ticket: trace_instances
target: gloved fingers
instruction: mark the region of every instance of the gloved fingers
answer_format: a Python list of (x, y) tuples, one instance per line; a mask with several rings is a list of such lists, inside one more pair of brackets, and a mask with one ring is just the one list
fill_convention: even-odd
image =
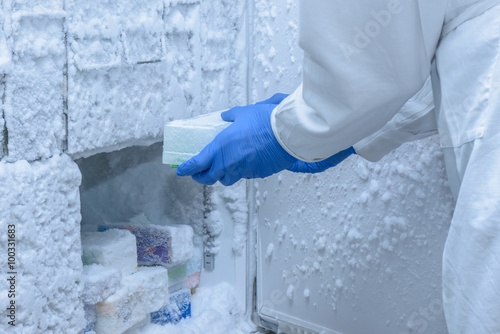
[(234, 107), (228, 110), (221, 113), (221, 117), (224, 121), (229, 122), (234, 122), (239, 113), (243, 112), (241, 111), (246, 107), (237, 106), (239, 107)]
[(210, 168), (212, 165), (214, 155), (212, 147), (213, 143), (209, 143), (200, 153), (187, 161), (178, 166), (177, 171), (177, 176), (191, 176), (198, 173), (202, 172)]
[(256, 105), (263, 104), (277, 104), (281, 103), (281, 101), (285, 99), (289, 94), (277, 93), (270, 98), (266, 100), (256, 103)]
[(213, 185), (223, 177), (224, 177), (224, 174), (222, 170), (219, 172), (215, 172), (211, 169), (209, 169), (196, 174), (192, 175), (193, 180), (194, 180), (199, 183), (207, 185)]
[(230, 175), (226, 173), (223, 177), (219, 180), (221, 184), (222, 184), (225, 186), (230, 186), (234, 184), (235, 183), (241, 179), (238, 177), (230, 176)]

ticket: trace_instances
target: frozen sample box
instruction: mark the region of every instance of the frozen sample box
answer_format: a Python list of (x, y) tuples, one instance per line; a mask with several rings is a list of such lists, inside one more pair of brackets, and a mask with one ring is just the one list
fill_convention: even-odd
[(84, 287), (82, 295), (83, 303), (86, 304), (93, 305), (103, 300), (116, 292), (119, 287), (122, 275), (120, 271), (116, 269), (97, 264), (92, 264), (90, 265), (84, 265), (82, 279)]
[(186, 287), (190, 289), (195, 289), (198, 287), (200, 280), (200, 275), (202, 268), (202, 260), (203, 254), (201, 249), (195, 248), (192, 259), (187, 263), (187, 274)]
[(84, 265), (99, 264), (115, 268), (121, 271), (123, 276), (131, 274), (137, 267), (137, 250), (135, 236), (127, 230), (111, 230), (103, 232), (90, 232), (82, 233), (82, 261)]
[[(185, 287), (187, 278), (187, 267), (186, 263), (181, 265), (175, 266), (171, 268), (169, 268), (169, 292), (173, 292)], [(174, 289), (174, 287), (179, 286), (180, 284), (180, 288)]]
[(159, 310), (159, 311), (151, 313), (151, 322), (155, 324), (163, 325), (170, 324), (176, 324), (183, 319), (187, 318), (191, 316), (191, 297), (190, 290), (186, 289), (183, 289), (170, 295), (170, 303)]
[(222, 131), (232, 123), (220, 119), (221, 111), (211, 113), (184, 120), (179, 120), (173, 121), (165, 125), (164, 131), (163, 164), (178, 165), (196, 155)]
[(103, 231), (113, 229), (122, 229), (130, 231), (136, 237), (137, 243), (137, 260), (140, 265), (164, 265), (168, 267), (172, 267), (187, 262), (191, 259), (193, 252), (193, 230), (191, 226), (187, 225), (162, 225), (135, 223), (114, 223), (100, 226), (98, 230)]
[(101, 334), (119, 334), (146, 318), (150, 313), (159, 309), (169, 303), (168, 280), (168, 270), (160, 266), (154, 267), (141, 267), (133, 274), (123, 278), (120, 289), (117, 292), (98, 304), (96, 308), (97, 318), (95, 325), (95, 332)]
[(95, 305), (91, 305), (85, 304), (84, 307), (86, 325), (82, 332), (85, 334), (95, 334), (94, 330), (95, 324), (97, 318), (96, 313), (96, 307)]
[(200, 271), (198, 271), (188, 276), (186, 282), (186, 287), (190, 289), (192, 290), (190, 291), (196, 291), (196, 289), (199, 285), (200, 281)]

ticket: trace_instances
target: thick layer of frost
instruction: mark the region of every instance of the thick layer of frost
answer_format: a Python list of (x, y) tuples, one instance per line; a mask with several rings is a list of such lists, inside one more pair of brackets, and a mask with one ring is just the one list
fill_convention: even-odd
[(83, 283), (82, 299), (85, 304), (93, 305), (103, 300), (116, 292), (120, 285), (122, 274), (120, 271), (114, 268), (97, 264), (83, 265), (82, 281)]
[(86, 232), (82, 234), (82, 260), (84, 264), (89, 265), (94, 263), (104, 265), (119, 270), (123, 276), (127, 276), (135, 271), (138, 265), (137, 258), (136, 238), (131, 232), (124, 230), (113, 229), (102, 232)]
[(120, 288), (117, 292), (98, 304), (96, 308), (97, 314), (97, 320), (95, 326), (95, 332), (103, 334), (111, 334), (122, 333), (129, 328), (143, 320), (149, 318), (149, 313), (156, 311), (169, 303), (168, 278), (168, 273), (165, 268), (158, 266), (156, 267), (141, 267), (134, 273), (123, 278), (121, 284)]
[[(81, 301), (81, 284), (82, 270), (80, 238), (80, 199), (79, 195), (80, 175), (78, 168), (67, 155), (57, 155), (45, 161), (31, 163), (20, 161), (12, 164), (0, 163), (0, 226), (6, 230), (8, 225), (15, 225), (16, 235), (16, 260), (14, 269), (17, 273), (16, 278), (16, 329), (23, 333), (77, 333), (86, 326), (83, 317), (83, 305)], [(0, 304), (8, 305), (7, 292), (7, 279), (0, 279)], [(7, 255), (7, 233), (0, 233), (0, 251)], [(11, 329), (4, 315), (4, 321), (0, 321), (0, 333), (10, 333)]]
[(218, 193), (220, 197), (222, 206), (223, 204), (229, 210), (233, 224), (233, 239), (232, 248), (236, 255), (242, 255), (245, 246), (247, 241), (248, 229), (248, 203), (246, 193), (247, 191), (246, 182), (242, 181), (230, 187), (224, 187), (220, 186), (218, 189)]
[(133, 141), (161, 140), (162, 127), (167, 121), (225, 108), (237, 102), (232, 96), (242, 101), (245, 81), (245, 69), (238, 60), (243, 51), (236, 47), (237, 40), (242, 37), (243, 9), (244, 1), (228, 4), (223, 1), (211, 2), (189, 1), (185, 2), (154, 0), (146, 4), (129, 1), (120, 2), (104, 1), (98, 6), (91, 6), (84, 2), (70, 1), (65, 4), (68, 15), (68, 55), (69, 59), (68, 82), (68, 151), (76, 156), (87, 156), (92, 153), (130, 146)]
[(8, 161), (15, 161), (20, 159), (33, 160), (41, 158), (47, 158), (62, 151), (65, 138), (65, 129), (63, 113), (63, 72), (65, 60), (65, 53), (63, 19), (60, 12), (38, 15), (38, 13), (18, 11), (12, 14), (11, 21), (11, 32), (6, 36), (8, 46), (12, 53), (12, 67), (10, 75), (5, 79), (6, 83), (4, 102), (4, 109), (6, 124), (8, 131)]

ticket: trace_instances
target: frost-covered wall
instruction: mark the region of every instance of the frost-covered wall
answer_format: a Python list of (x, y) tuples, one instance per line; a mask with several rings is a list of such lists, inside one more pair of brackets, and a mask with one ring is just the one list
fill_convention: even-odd
[[(2, 278), (0, 282), (0, 302), (2, 309), (1, 333), (31, 333), (75, 333), (84, 326), (83, 309), (80, 303), (82, 262), (80, 256), (80, 199), (78, 187), (81, 180), (80, 173), (75, 163), (66, 155), (56, 155), (44, 161), (29, 163), (24, 160), (13, 163), (0, 163), (0, 227), (3, 231), (0, 235), (0, 252), (5, 255), (1, 267)], [(7, 264), (7, 250), (8, 242), (14, 240), (14, 244), (9, 244), (14, 259)], [(6, 310), (9, 305), (14, 305), (14, 313)], [(7, 321), (14, 321), (15, 327), (10, 326)], [(15, 314), (14, 318), (6, 317)]]
[(377, 163), (369, 163), (357, 157), (352, 157), (336, 168), (320, 175), (299, 176), (288, 173), (258, 182), (257, 195), (261, 261), (262, 283), (260, 296), (261, 313), (286, 320), (278, 314), (285, 313), (302, 320), (316, 319), (316, 324), (345, 333), (446, 333), (441, 295), (441, 257), (453, 209), (452, 198), (446, 182), (444, 166), (436, 137), (417, 143), (406, 144)]
[(67, 111), (68, 117), (68, 152), (76, 156), (86, 156), (97, 151), (110, 150), (146, 140), (159, 140), (163, 130), (159, 125), (173, 119), (187, 117), (217, 109), (226, 108), (231, 104), (245, 102), (244, 94), (246, 63), (238, 61), (240, 50), (236, 47), (243, 27), (244, 9), (243, 2), (186, 0), (180, 1), (99, 1), (99, 5), (89, 2), (68, 0), (66, 4), (67, 15), (68, 91)]
[(13, 161), (22, 159), (31, 160), (50, 157), (63, 151), (63, 143), (65, 139), (65, 129), (63, 107), (63, 70), (65, 65), (64, 20), (64, 14), (61, 2), (53, 1), (45, 2), (45, 7), (35, 2), (13, 1), (3, 1), (4, 21), (4, 33), (7, 40), (7, 47), (11, 55), (11, 60), (5, 75), (4, 115), (6, 124), (7, 136), (6, 140), (8, 153), (6, 160)]
[(249, 87), (251, 102), (256, 102), (264, 99), (278, 92), (291, 94), (300, 83), (302, 76), (302, 51), (298, 45), (298, 0), (280, 0), (276, 1), (256, 0), (251, 7), (252, 22), (251, 27), (251, 75)]

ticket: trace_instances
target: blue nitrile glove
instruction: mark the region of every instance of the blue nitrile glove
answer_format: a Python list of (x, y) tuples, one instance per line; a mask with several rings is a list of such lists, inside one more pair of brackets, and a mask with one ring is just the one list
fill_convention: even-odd
[(256, 103), (256, 105), (265, 104), (273, 104), (277, 105), (281, 103), (285, 98), (289, 96), (289, 94), (277, 93), (273, 95), (273, 96), (266, 100), (259, 102)]
[(176, 173), (180, 176), (191, 176), (197, 182), (208, 185), (212, 185), (218, 181), (227, 186), (233, 184), (242, 178), (264, 178), (292, 166), (297, 160), (283, 149), (274, 136), (271, 125), (270, 118), (272, 111), (286, 95), (282, 94), (277, 94), (271, 98), (254, 105), (233, 108), (221, 114), (222, 119), (233, 123), (225, 129), (197, 155), (179, 166)]
[(324, 160), (317, 162), (310, 163), (298, 160), (297, 162), (287, 169), (287, 170), (298, 173), (309, 173), (313, 174), (323, 172), (329, 168), (336, 166), (344, 160), (351, 155), (356, 153), (353, 147), (351, 147), (334, 155)]

